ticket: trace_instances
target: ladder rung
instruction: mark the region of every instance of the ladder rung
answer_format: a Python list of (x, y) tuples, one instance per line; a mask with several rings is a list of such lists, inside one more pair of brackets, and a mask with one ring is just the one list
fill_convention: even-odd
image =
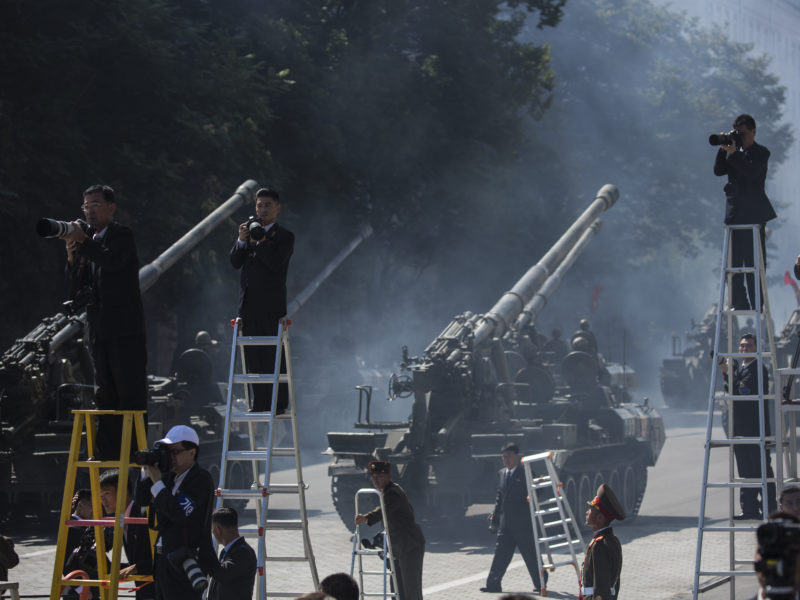
[(562, 521), (562, 520), (555, 521), (548, 523), (543, 523), (544, 527), (548, 527), (559, 526), (566, 524), (572, 523), (573, 522), (571, 518), (567, 517)]
[(304, 556), (266, 556), (265, 560), (269, 562), (304, 562), (308, 561), (308, 558)]
[(572, 545), (579, 544), (579, 540), (571, 540), (567, 541), (561, 542), (554, 544), (548, 544), (548, 548), (550, 551), (565, 547), (568, 547)]
[(767, 358), (772, 359), (772, 352), (768, 351), (762, 352), (718, 352), (716, 356), (719, 358), (725, 358), (729, 357), (734, 358), (757, 358), (760, 354), (762, 357), (762, 361)]
[(548, 499), (539, 501), (539, 505), (541, 506), (545, 506), (556, 503), (558, 500), (558, 498), (552, 498)]
[(556, 535), (547, 537), (543, 537), (539, 539), (540, 543), (545, 543), (550, 544), (548, 543), (567, 539), (567, 534), (558, 534), (560, 535)]
[(268, 485), (268, 492), (272, 494), (286, 494), (297, 493), (301, 487), (304, 487), (302, 483), (286, 483), (282, 484), (278, 483)]
[[(707, 526), (702, 528), (704, 532), (742, 532), (751, 533), (757, 530), (756, 526)], [(748, 561), (752, 563), (752, 560)]]
[[(762, 483), (758, 482), (748, 481), (734, 481), (732, 482), (710, 482), (706, 483), (706, 487), (711, 488), (753, 488), (757, 489), (762, 487)], [(770, 483), (772, 478), (768, 478), (768, 483)]]
[[(226, 454), (227, 460), (256, 461), (263, 461), (267, 460), (268, 450), (241, 450), (231, 451), (229, 450)], [(291, 457), (295, 456), (295, 451), (293, 447), (287, 447), (283, 448), (273, 448), (271, 453), (273, 457)]]
[[(722, 400), (727, 401), (733, 400), (734, 401), (743, 401), (747, 400), (751, 401), (755, 401), (759, 400), (759, 395), (740, 395), (720, 394), (715, 396), (714, 400), (718, 401)], [(775, 398), (774, 394), (763, 394), (764, 400), (774, 400)]]
[(266, 495), (266, 488), (259, 487), (257, 488), (235, 489), (217, 489), (216, 495), (225, 499), (242, 499), (259, 498)]
[(380, 597), (382, 598), (387, 597), (396, 598), (396, 594), (394, 593), (387, 592), (385, 595), (383, 593), (379, 592), (362, 592), (362, 596), (367, 597)]
[[(559, 506), (554, 506), (556, 507), (552, 507), (539, 510), (534, 513), (536, 515), (543, 515), (558, 514), (559, 512)], [(557, 522), (559, 521), (554, 521)]]
[(303, 527), (303, 521), (296, 519), (283, 519), (279, 520), (275, 519), (269, 519), (266, 523), (265, 528), (268, 530), (301, 530)]
[(553, 569), (562, 566), (567, 566), (574, 565), (574, 561), (570, 560), (560, 562), (556, 563), (543, 563), (542, 568), (545, 569)]
[(552, 483), (548, 480), (549, 481), (541, 482), (534, 482), (530, 487), (533, 489), (542, 489), (546, 488), (551, 489), (552, 487)]
[[(718, 447), (738, 445), (760, 445), (762, 439), (758, 438), (729, 438), (725, 439), (715, 439), (709, 440), (710, 447)], [(764, 440), (766, 444), (771, 442), (774, 446), (774, 436), (765, 436)]]
[(750, 310), (728, 309), (720, 311), (724, 314), (736, 315), (743, 316), (755, 316), (759, 313), (754, 310)]
[(726, 273), (754, 273), (757, 269), (754, 267), (726, 267), (725, 270)]
[(356, 556), (357, 555), (362, 555), (366, 556), (371, 555), (376, 555), (376, 556), (383, 552), (382, 550), (368, 549), (359, 549), (355, 551)]
[(743, 576), (747, 575), (752, 576), (756, 574), (755, 570), (738, 570), (736, 571), (701, 571), (697, 574), (700, 576)]
[[(267, 411), (263, 412), (233, 412), (229, 413), (229, 420), (232, 422), (268, 422), (273, 420), (272, 413)], [(275, 420), (290, 420), (292, 414), (286, 413), (274, 417)]]
[[(362, 574), (369, 575), (383, 575), (385, 571), (379, 570), (367, 570), (365, 571), (361, 571)], [(387, 575), (391, 572), (387, 571)]]
[(270, 591), (266, 593), (266, 597), (276, 597), (295, 598), (300, 597), (308, 593), (308, 590), (297, 592), (284, 592)]
[(279, 336), (239, 336), (237, 339), (237, 345), (242, 346), (262, 346), (269, 345), (276, 346), (279, 342)]
[[(276, 378), (274, 374), (241, 373), (233, 375), (233, 384), (255, 384), (274, 383)], [(278, 379), (279, 383), (288, 383), (289, 379), (288, 374), (279, 374)]]
[[(77, 461), (73, 464), (78, 467), (88, 467), (111, 468), (121, 468), (122, 462), (118, 460), (114, 461), (102, 460), (95, 460), (93, 461)], [(137, 464), (130, 462), (127, 466), (137, 467)]]

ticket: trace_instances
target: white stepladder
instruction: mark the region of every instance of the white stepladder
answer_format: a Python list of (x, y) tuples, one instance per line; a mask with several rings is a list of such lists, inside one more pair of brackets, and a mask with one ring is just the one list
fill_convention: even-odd
[[(257, 524), (253, 527), (239, 527), (240, 535), (257, 537), (257, 598), (278, 597), (294, 598), (308, 592), (308, 586), (302, 583), (309, 580), (315, 590), (320, 589), (315, 560), (309, 536), (305, 492), (307, 485), (303, 482), (288, 332), (289, 320), (281, 319), (276, 336), (240, 336), (241, 318), (230, 321), (234, 328), (229, 372), (226, 415), (220, 469), (220, 482), (217, 491), (216, 509), (220, 507), (224, 500), (255, 500)], [(244, 412), (234, 410), (234, 386), (242, 386), (249, 406), (250, 385), (272, 383), (271, 407), (269, 412)], [(273, 373), (248, 373), (246, 364), (245, 347), (272, 346), (276, 349)], [(267, 531), (279, 536), (281, 532), (299, 532), (302, 539), (302, 554), (296, 552), (291, 555), (267, 553)], [(270, 497), (276, 494), (297, 495), (299, 519), (269, 519), (268, 514)], [(251, 462), (253, 482), (249, 488), (228, 488), (225, 481), (228, 461)], [(285, 563), (307, 563), (311, 575), (301, 576), (292, 569), (282, 569), (273, 575), (282, 589), (288, 581), (301, 591), (273, 590), (268, 584), (267, 575), (275, 569), (266, 569), (266, 562)], [(290, 483), (272, 483), (274, 457), (293, 458), (297, 480)], [(232, 429), (239, 423), (248, 423), (249, 449), (230, 449)], [(276, 422), (289, 422), (292, 446), (276, 447)], [(289, 407), (284, 414), (276, 415), (279, 384), (287, 384)], [(292, 545), (282, 538), (274, 541), (273, 547), (284, 549)], [(241, 372), (236, 372), (237, 348), (240, 352)], [(285, 356), (285, 373), (281, 373), (281, 360)]]
[[(756, 225), (727, 225), (725, 230), (721, 276), (709, 397), (703, 471), (693, 587), (693, 600), (697, 600), (699, 594), (729, 582), (730, 600), (736, 599), (735, 577), (756, 575), (752, 565), (753, 557), (750, 551), (738, 558), (736, 550), (744, 544), (755, 540), (756, 525), (736, 524), (734, 517), (738, 503), (736, 492), (742, 489), (761, 489), (762, 513), (765, 518), (769, 513), (769, 485), (775, 483), (775, 477), (769, 477), (767, 467), (770, 448), (775, 447), (776, 436), (766, 435), (765, 404), (776, 397), (775, 393), (764, 394), (763, 367), (772, 372), (773, 389), (780, 383), (775, 374), (777, 369), (773, 328), (770, 314), (760, 228)], [(752, 359), (757, 361), (757, 389), (747, 395), (733, 394), (733, 370), (730, 359)], [(709, 569), (702, 566), (702, 552), (705, 533), (721, 533), (728, 540), (727, 564), (722, 568)], [(734, 436), (734, 404), (743, 401), (758, 401), (758, 436)], [(735, 477), (734, 448), (754, 445), (759, 449), (760, 478)], [(728, 489), (727, 523), (720, 525), (706, 525), (706, 507), (708, 489)], [(752, 318), (757, 352), (739, 352), (734, 349), (734, 319), (739, 316)], [(731, 246), (734, 230), (752, 235), (754, 266), (732, 265)], [(732, 309), (733, 275), (752, 276), (754, 296), (751, 300), (752, 310)], [(711, 450), (717, 448), (727, 449), (728, 457), (727, 479), (719, 481), (709, 481), (709, 467)], [(722, 405), (727, 405), (729, 437), (716, 439), (712, 435), (715, 408)], [(729, 391), (723, 394), (716, 393), (717, 374), (720, 369), (719, 359), (729, 361), (727, 380)], [(721, 339), (723, 318), (727, 318), (726, 348)], [(781, 432), (780, 426), (776, 426), (776, 431)]]
[[(398, 598), (398, 589), (390, 536), (385, 506), (382, 493), (378, 489), (368, 488), (363, 488), (356, 491), (355, 502), (355, 513), (360, 515), (359, 500), (371, 495), (376, 495), (379, 500), (384, 528), (382, 549), (370, 548), (366, 549), (360, 547), (362, 525), (356, 525), (353, 540), (353, 547), (350, 571), (350, 575), (354, 576), (356, 562), (358, 558), (358, 580), (361, 599), (372, 598)], [(381, 576), (382, 592), (365, 592), (364, 575), (375, 576)], [(382, 556), (383, 569), (379, 570), (365, 570), (363, 564), (363, 556), (373, 556)]]
[[(529, 495), (529, 508), (532, 521), (537, 562), (542, 584), (541, 595), (546, 596), (546, 588), (544, 576), (546, 569), (551, 571), (560, 566), (572, 565), (575, 570), (578, 583), (580, 585), (580, 570), (579, 559), (576, 550), (580, 549), (580, 556), (585, 555), (585, 545), (571, 507), (562, 491), (562, 487), (553, 465), (551, 451), (527, 456), (522, 458)], [(534, 471), (547, 475), (533, 476)], [(556, 549), (560, 553), (553, 556)], [(543, 556), (547, 556), (547, 561), (543, 561)]]

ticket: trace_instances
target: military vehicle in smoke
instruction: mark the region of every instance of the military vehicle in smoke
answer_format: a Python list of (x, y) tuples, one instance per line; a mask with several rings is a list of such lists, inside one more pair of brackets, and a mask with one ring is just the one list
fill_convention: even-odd
[[(486, 314), (458, 314), (420, 356), (412, 356), (403, 347), (401, 369), (389, 382), (389, 401), (413, 397), (409, 421), (385, 422), (371, 420), (371, 389), (360, 386), (357, 431), (328, 433), (331, 487), (334, 504), (344, 523), (352, 528), (355, 491), (366, 484), (367, 463), (375, 458), (392, 461), (394, 477), (410, 496), (417, 512), (427, 516), (451, 516), (463, 513), (470, 504), (492, 502), (500, 449), (504, 442), (515, 441), (524, 453), (550, 451), (572, 507), (592, 497), (601, 481), (607, 481), (618, 492), (628, 514), (636, 515), (645, 490), (648, 467), (655, 464), (665, 440), (664, 424), (657, 412), (646, 404), (629, 403), (620, 392), (625, 370), (607, 368), (591, 344), (589, 332), (574, 337), (573, 350), (555, 362), (534, 325), (534, 320), (579, 254), (599, 228), (599, 215), (616, 201), (619, 191), (613, 186), (603, 186), (596, 199), (534, 267)], [(552, 369), (557, 362), (561, 372)]]
[[(0, 518), (12, 510), (30, 510), (37, 506), (39, 514), (48, 515), (51, 509), (60, 505), (62, 487), (53, 484), (62, 480), (66, 467), (72, 427), (71, 410), (77, 408), (92, 408), (93, 390), (93, 371), (91, 359), (83, 339), (86, 332), (86, 315), (67, 311), (43, 320), (0, 357), (0, 483)], [(215, 395), (206, 396), (210, 401), (199, 408), (196, 393), (189, 383), (150, 379), (152, 401), (149, 410), (149, 437), (154, 440), (172, 418), (186, 418), (198, 427), (202, 444), (213, 443), (222, 435), (223, 419), (214, 404)], [(227, 200), (154, 260), (139, 270), (140, 289), (144, 292), (167, 270), (245, 202), (253, 202), (259, 184), (249, 179)], [(213, 456), (205, 455), (204, 460), (213, 465)], [(217, 403), (224, 406), (224, 396)]]

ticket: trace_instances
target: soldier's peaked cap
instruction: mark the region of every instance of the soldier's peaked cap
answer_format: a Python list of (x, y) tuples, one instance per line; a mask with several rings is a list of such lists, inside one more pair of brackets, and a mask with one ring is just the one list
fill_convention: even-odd
[(374, 461), (370, 461), (368, 465), (370, 473), (384, 473), (389, 474), (391, 471), (391, 463), (387, 461), (380, 461), (376, 460)]
[(614, 493), (608, 485), (604, 483), (599, 486), (596, 497), (591, 501), (586, 503), (591, 506), (597, 508), (603, 515), (607, 517), (609, 521), (616, 519), (621, 520), (625, 520), (625, 513), (619, 501)]

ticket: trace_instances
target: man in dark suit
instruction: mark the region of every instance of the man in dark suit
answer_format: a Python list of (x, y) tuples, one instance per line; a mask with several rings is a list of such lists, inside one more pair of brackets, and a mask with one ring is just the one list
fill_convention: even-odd
[(621, 544), (609, 524), (614, 520), (624, 520), (625, 514), (616, 496), (607, 484), (601, 484), (594, 499), (586, 504), (590, 505), (586, 513), (586, 524), (592, 528), (593, 536), (587, 548), (584, 563), (581, 569), (580, 584), (580, 599), (585, 600), (611, 600), (619, 597), (622, 560)]
[[(726, 196), (726, 209), (724, 222), (728, 225), (759, 224), (762, 252), (766, 266), (765, 235), (765, 223), (777, 216), (765, 192), (765, 182), (770, 154), (767, 148), (755, 142), (756, 126), (754, 118), (746, 113), (734, 119), (733, 128), (741, 134), (741, 144), (732, 143), (721, 146), (716, 155), (713, 173), (718, 176), (727, 175), (728, 181), (724, 188)], [(755, 263), (752, 233), (748, 230), (734, 230), (732, 234), (731, 253), (731, 265), (735, 267), (746, 266), (752, 267)], [(755, 288), (753, 274), (746, 274), (746, 288), (744, 274), (739, 273), (732, 277), (732, 308), (739, 310), (753, 309), (755, 302)]]
[[(123, 531), (123, 546), (127, 560), (127, 564), (123, 564), (120, 572), (121, 578), (131, 575), (152, 575), (152, 550), (150, 545), (149, 530), (146, 524), (124, 524)], [(100, 477), (101, 501), (106, 516), (114, 516), (116, 511), (119, 477), (119, 469), (112, 469), (102, 473)], [(125, 491), (125, 517), (144, 517), (144, 512), (139, 505), (131, 500), (130, 483)], [(142, 587), (136, 590), (136, 600), (151, 600), (155, 597), (153, 584), (138, 582), (137, 585)], [(111, 544), (107, 544), (106, 551), (111, 550)]]
[[(133, 234), (130, 229), (113, 220), (116, 207), (114, 191), (109, 186), (93, 185), (83, 193), (83, 209), (87, 222), (95, 233), (90, 237), (79, 227), (65, 237), (67, 248), (67, 257), (72, 290), (90, 290), (90, 299), (87, 309), (90, 348), (94, 363), (96, 392), (95, 401), (98, 410), (147, 410), (147, 400), (145, 327), (138, 275), (139, 261)], [(101, 416), (98, 421), (95, 452), (98, 459), (115, 460), (119, 457), (122, 424), (121, 416)]]
[[(732, 413), (733, 417), (733, 432), (728, 431), (729, 436), (759, 437), (758, 400), (734, 400)], [(758, 395), (759, 384), (758, 361), (753, 356), (743, 358), (741, 364), (737, 360), (733, 360), (733, 388), (732, 395)], [(733, 447), (739, 477), (761, 479), (760, 447), (753, 444), (738, 444)], [(741, 488), (739, 496), (742, 513), (733, 517), (738, 520), (762, 520), (762, 505), (759, 500), (761, 488)], [(747, 332), (739, 340), (738, 353), (755, 353), (757, 349), (755, 336)], [(774, 481), (767, 484), (768, 504), (768, 514), (776, 509), (776, 493)], [(761, 381), (762, 394), (767, 394), (769, 389), (769, 380), (767, 366), (762, 364)], [(771, 435), (768, 402), (765, 398), (763, 416), (766, 436)], [(769, 450), (766, 450), (766, 478), (774, 478)], [(728, 361), (721, 360), (721, 368), (724, 378), (724, 387), (728, 389)]]
[(502, 446), (501, 453), (504, 468), (499, 471), (499, 483), (494, 511), (489, 515), (490, 529), (498, 532), (494, 556), (485, 587), (480, 591), (502, 593), (501, 581), (514, 554), (515, 548), (519, 549), (531, 577), (535, 590), (539, 590), (541, 586), (531, 518), (527, 499), (528, 495), (527, 485), (518, 446), (510, 442)]
[(212, 532), (214, 537), (223, 548), (220, 553), (217, 565), (211, 569), (212, 580), (209, 587), (208, 600), (252, 600), (257, 564), (255, 552), (239, 533), (238, 526), (238, 516), (234, 508), (223, 508), (216, 509), (212, 515)]
[(367, 514), (359, 514), (355, 516), (355, 523), (372, 525), (382, 520), (388, 532), (394, 563), (394, 569), (398, 585), (398, 600), (422, 600), (422, 574), (425, 546), (425, 538), (420, 527), (415, 520), (413, 509), (403, 489), (391, 480), (391, 464), (387, 461), (371, 461), (368, 465), (373, 486), (381, 491), (386, 512), (385, 521), (380, 505)]
[[(239, 225), (237, 239), (230, 253), (231, 264), (236, 269), (241, 269), (240, 282), (239, 315), (243, 322), (243, 336), (272, 336), (277, 334), (279, 321), (286, 313), (286, 280), (289, 262), (294, 249), (294, 234), (276, 223), (281, 207), (278, 192), (264, 187), (256, 194), (256, 215), (261, 226), (253, 232), (246, 222)], [(245, 347), (247, 371), (251, 373), (270, 374), (274, 372), (275, 346)], [(254, 385), (251, 411), (258, 412), (269, 410), (272, 390), (271, 384)], [(279, 387), (276, 413), (281, 414), (288, 407), (288, 396), (283, 385)], [(285, 358), (282, 354), (282, 373)]]
[(196, 463), (200, 440), (195, 430), (185, 425), (178, 425), (171, 428), (165, 437), (155, 443), (156, 447), (165, 446), (170, 458), (169, 469), (162, 472), (159, 465), (142, 467), (142, 474), (135, 491), (135, 500), (141, 507), (152, 506), (148, 516), (150, 528), (158, 531), (154, 552), (154, 583), (156, 600), (201, 600), (202, 591), (193, 588), (184, 570), (169, 560), (169, 554), (182, 552), (201, 558), (201, 566), (207, 574), (214, 565), (205, 564), (203, 558), (214, 554), (210, 535), (212, 504), (214, 496), (214, 485), (210, 474)]

